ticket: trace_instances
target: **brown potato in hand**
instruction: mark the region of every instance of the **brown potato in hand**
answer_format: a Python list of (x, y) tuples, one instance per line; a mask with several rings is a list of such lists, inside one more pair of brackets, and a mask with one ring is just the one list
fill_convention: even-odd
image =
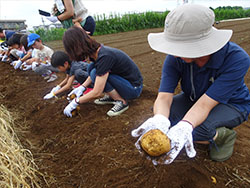
[(170, 151), (171, 148), (170, 143), (170, 139), (161, 131), (157, 129), (154, 129), (147, 132), (147, 133), (143, 135), (140, 141), (141, 146), (145, 152), (151, 156), (159, 156)]

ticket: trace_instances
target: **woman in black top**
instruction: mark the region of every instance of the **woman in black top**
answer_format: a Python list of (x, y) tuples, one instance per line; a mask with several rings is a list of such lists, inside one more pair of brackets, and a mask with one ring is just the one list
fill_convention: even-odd
[[(70, 103), (64, 110), (64, 114), (71, 117), (71, 111), (75, 109), (78, 104), (87, 102), (101, 96), (103, 92), (105, 93), (104, 97), (93, 101), (97, 104), (114, 104), (113, 108), (107, 112), (107, 115), (112, 116), (120, 115), (123, 112), (129, 108), (127, 100), (138, 98), (142, 92), (143, 80), (139, 69), (137, 66), (129, 56), (121, 50), (102, 45), (89, 36), (83, 29), (74, 26), (66, 31), (63, 38), (64, 47), (71, 59), (77, 61), (89, 58), (92, 62), (88, 68), (89, 77), (81, 86), (73, 90), (69, 95), (76, 94), (77, 98)], [(88, 85), (93, 82), (94, 86), (93, 90), (85, 95), (81, 96)]]

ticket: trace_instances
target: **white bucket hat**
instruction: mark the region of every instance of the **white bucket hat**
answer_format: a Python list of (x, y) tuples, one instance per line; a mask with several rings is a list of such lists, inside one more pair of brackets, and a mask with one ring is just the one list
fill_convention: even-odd
[(196, 58), (212, 54), (222, 48), (230, 39), (232, 35), (232, 30), (218, 30), (215, 28), (213, 26), (215, 20), (215, 16), (213, 11), (209, 8), (200, 5), (194, 4), (185, 4), (178, 7), (173, 10), (166, 16), (164, 32), (160, 33), (150, 33), (148, 36), (148, 41), (151, 48), (157, 51), (168, 54), (180, 57), (191, 58)]

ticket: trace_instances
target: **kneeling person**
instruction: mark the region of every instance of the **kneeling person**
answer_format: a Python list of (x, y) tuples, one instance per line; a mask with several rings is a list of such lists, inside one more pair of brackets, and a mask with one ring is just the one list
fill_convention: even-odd
[(61, 93), (70, 89), (72, 85), (74, 80), (81, 84), (88, 78), (88, 73), (87, 71), (88, 63), (81, 61), (71, 61), (66, 53), (62, 51), (56, 51), (52, 56), (51, 61), (51, 65), (54, 67), (59, 69), (59, 71), (67, 73), (66, 74), (66, 78), (59, 84), (51, 90), (51, 92), (44, 96), (44, 99), (50, 99)]
[[(137, 66), (129, 56), (121, 50), (102, 45), (86, 34), (84, 30), (78, 27), (72, 27), (64, 33), (63, 41), (64, 47), (71, 59), (78, 61), (82, 59), (89, 58), (92, 62), (88, 68), (89, 77), (82, 85), (71, 92), (76, 94), (77, 98), (70, 103), (64, 110), (64, 114), (71, 117), (71, 111), (75, 109), (79, 104), (88, 102), (99, 97), (104, 93), (106, 94), (103, 98), (95, 100), (95, 104), (114, 104), (113, 108), (107, 112), (107, 115), (112, 116), (119, 115), (128, 109), (128, 100), (134, 99), (139, 97), (142, 91), (143, 81), (139, 68)], [(85, 95), (81, 96), (85, 90), (92, 82), (94, 85), (93, 90)]]

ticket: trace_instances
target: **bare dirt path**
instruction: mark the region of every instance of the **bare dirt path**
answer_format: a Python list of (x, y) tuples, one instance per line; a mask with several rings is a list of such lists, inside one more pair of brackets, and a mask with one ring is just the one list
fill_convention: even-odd
[[(51, 187), (69, 188), (84, 187), (120, 187), (142, 187), (149, 188), (156, 187), (160, 188), (171, 187), (199, 188), (214, 187), (250, 187), (250, 149), (250, 126), (248, 121), (244, 123), (236, 129), (238, 135), (233, 156), (229, 160), (219, 163), (214, 162), (209, 159), (206, 146), (195, 145), (198, 155), (193, 159), (189, 159), (183, 150), (172, 165), (165, 165), (153, 166), (151, 162), (140, 155), (134, 145), (136, 139), (131, 137), (130, 132), (152, 115), (151, 108), (156, 97), (161, 75), (161, 68), (166, 55), (151, 50), (147, 43), (147, 34), (151, 32), (160, 32), (164, 29), (160, 28), (99, 36), (95, 36), (96, 40), (106, 45), (118, 48), (126, 52), (138, 65), (144, 78), (144, 89), (140, 98), (130, 103), (130, 109), (119, 117), (110, 118), (105, 114), (112, 106), (98, 106), (91, 102), (81, 106), (80, 115), (74, 118), (66, 118), (62, 112), (67, 103), (66, 99), (62, 97), (56, 100), (45, 101), (41, 98), (54, 86), (64, 78), (63, 74), (59, 73), (59, 80), (54, 83), (47, 83), (40, 77), (34, 73), (15, 70), (9, 65), (1, 63), (0, 68), (1, 75), (0, 96), (0, 102), (6, 106), (9, 110), (18, 114), (16, 121), (18, 126), (25, 127), (25, 131), (19, 132), (19, 136), (24, 146), (32, 151), (36, 162), (40, 169), (45, 175)], [(216, 25), (217, 28), (228, 28), (233, 29), (234, 33), (232, 40), (240, 45), (250, 54), (250, 20), (243, 20), (234, 22), (224, 22)], [(63, 50), (62, 41), (46, 43), (55, 50)], [(250, 85), (250, 77), (249, 72), (246, 78), (248, 88)], [(212, 182), (211, 176), (217, 180), (216, 184)], [(44, 188), (46, 186), (42, 180)]]

